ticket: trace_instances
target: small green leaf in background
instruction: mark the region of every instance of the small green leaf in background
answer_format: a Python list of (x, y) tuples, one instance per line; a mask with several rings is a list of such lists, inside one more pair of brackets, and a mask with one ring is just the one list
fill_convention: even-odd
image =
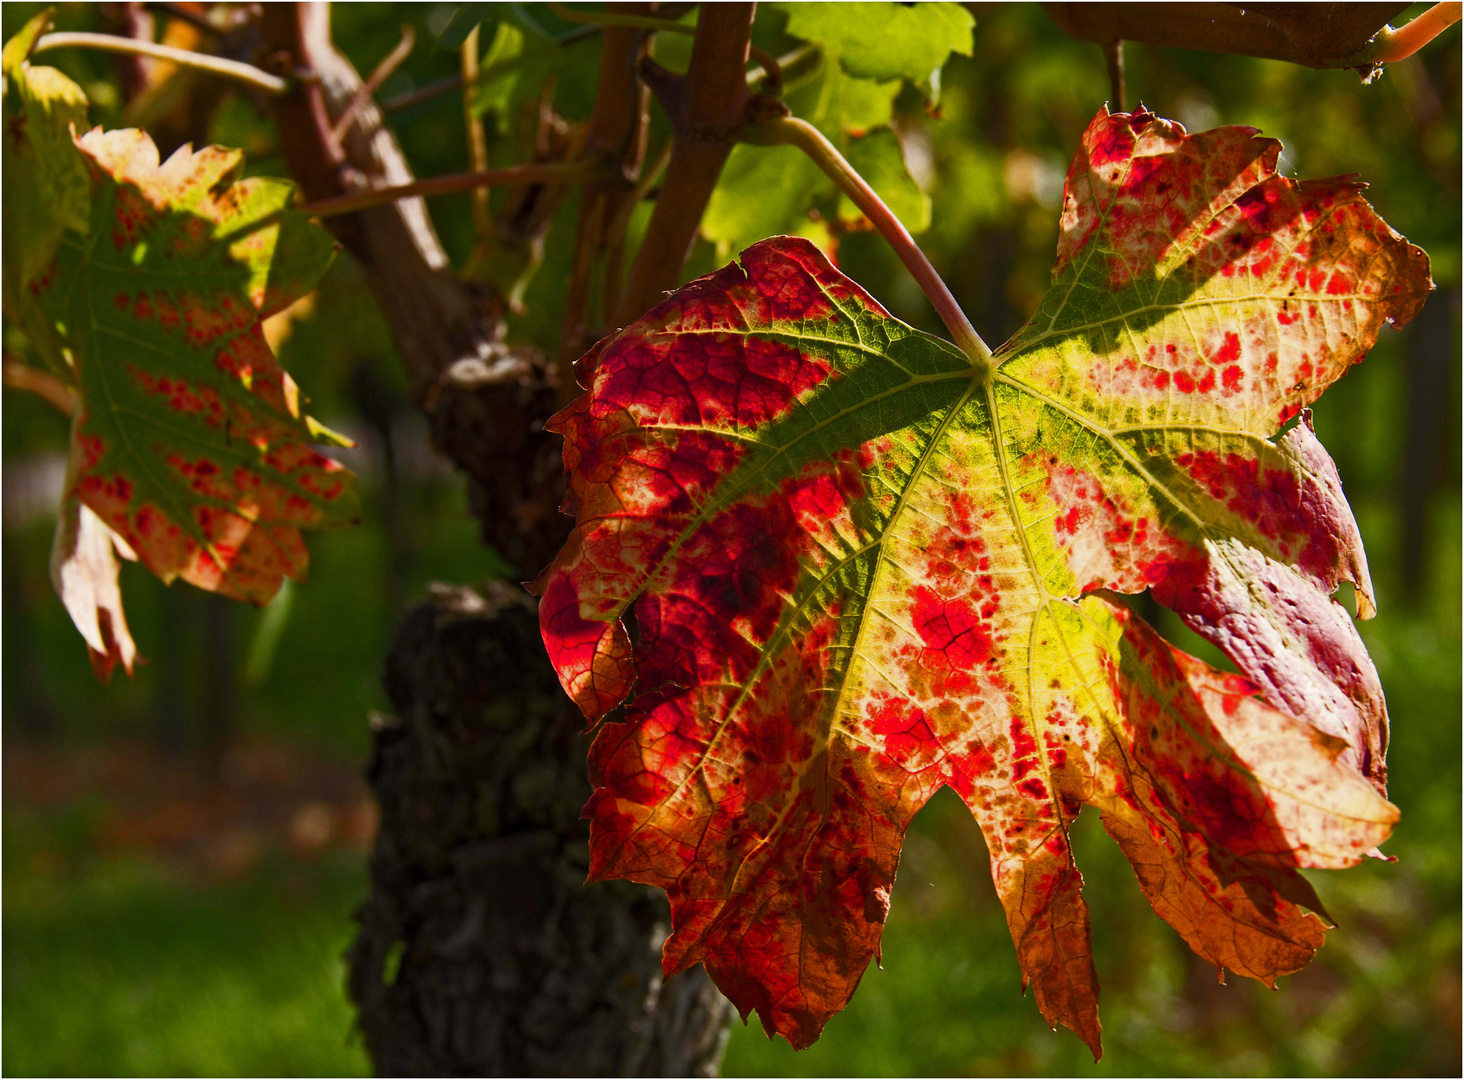
[(957, 3), (928, 2), (911, 5), (896, 3), (812, 3), (796, 2), (773, 5), (788, 12), (787, 33), (838, 50), (841, 67), (851, 76), (878, 81), (905, 79), (917, 85), (924, 83), (945, 63), (951, 53), (972, 54), (974, 17)]
[(552, 40), (530, 33), (507, 21), (497, 23), (496, 30), (481, 60), (480, 77), (472, 97), (471, 110), (475, 117), (491, 116), (499, 133), (508, 131), (521, 103), (538, 95), (546, 80), (563, 60), (561, 47)]
[(0, 70), (8, 77), (19, 72), (22, 66), (28, 59), (38, 40), (50, 26), (54, 11), (49, 8), (34, 17), (4, 45), (3, 50), (0, 54)]
[(458, 6), (447, 23), (437, 35), (438, 48), (443, 51), (455, 51), (459, 49), (473, 29), (481, 25), (485, 29), (479, 38), (492, 39), (499, 24), (498, 9), (500, 5), (492, 3), (466, 3)]
[(6, 91), (4, 214), (8, 268), (19, 270), (22, 281), (28, 281), (52, 259), (61, 232), (68, 228), (86, 232), (90, 203), (86, 170), (72, 142), (72, 127), (79, 135), (86, 131), (88, 101), (78, 85), (54, 68), (31, 65), (26, 58), (36, 39), (50, 26), (50, 11), (38, 15), (4, 47), (3, 61)]
[[(846, 150), (846, 156), (852, 165), (881, 196), (890, 208), (912, 233), (924, 232), (931, 224), (931, 199), (908, 172), (899, 139), (891, 128), (883, 126), (866, 135), (852, 140)], [(860, 212), (848, 195), (841, 195), (838, 214), (843, 219), (859, 218)]]
[(790, 146), (757, 146), (741, 144), (734, 147), (711, 197), (701, 223), (701, 233), (716, 246), (720, 256), (735, 249), (749, 237), (796, 233), (808, 218), (808, 206), (832, 191), (832, 183), (802, 151)]
[[(971, 53), (973, 19), (961, 6), (947, 3), (923, 3), (913, 7), (892, 3), (774, 3), (773, 9), (787, 13), (787, 33), (822, 46), (823, 60), (813, 72), (789, 85), (784, 99), (793, 114), (815, 125), (841, 150), (913, 234), (930, 226), (930, 200), (907, 169), (898, 136), (889, 126), (903, 82), (917, 85), (933, 100), (941, 67), (953, 52)], [(778, 233), (808, 234), (811, 210), (820, 210), (826, 218), (856, 223), (863, 215), (815, 166), (787, 148), (736, 146), (703, 217), (702, 231), (722, 257), (761, 238)]]

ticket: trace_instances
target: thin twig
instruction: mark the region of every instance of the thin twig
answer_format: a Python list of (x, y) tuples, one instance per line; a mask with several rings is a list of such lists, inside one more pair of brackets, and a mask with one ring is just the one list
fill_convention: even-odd
[(1124, 43), (1122, 38), (1102, 44), (1110, 84), (1111, 102), (1114, 112), (1126, 112), (1125, 99)]
[(168, 61), (187, 67), (207, 72), (239, 82), (270, 94), (283, 94), (287, 87), (285, 80), (246, 63), (149, 42), (113, 35), (85, 32), (61, 32), (44, 35), (36, 42), (33, 54), (66, 46), (127, 55), (140, 55)]
[(33, 393), (42, 398), (70, 418), (75, 412), (76, 394), (73, 388), (51, 373), (7, 356), (3, 360), (3, 383), (5, 387)]
[(668, 140), (652, 163), (643, 172), (635, 187), (626, 197), (614, 218), (606, 230), (607, 245), (613, 246), (623, 243), (630, 220), (637, 206), (645, 199), (664, 173), (670, 160), (672, 143)]
[[(392, 113), (452, 92), (463, 85), (463, 78), (461, 72), (435, 81), (424, 86), (382, 101), (379, 106), (383, 113)], [(496, 74), (493, 66), (480, 72), (479, 79), (487, 78), (491, 74)]]
[[(487, 171), (490, 166), (486, 131), (482, 118), (475, 115), (472, 107), (473, 87), (479, 75), (480, 26), (474, 26), (463, 42), (460, 51), (460, 68), (465, 89), (463, 95), (463, 110), (470, 167), (475, 172)], [(475, 249), (483, 249), (484, 253), (492, 233), (492, 222), (489, 195), (486, 187), (474, 188), (472, 195), (472, 217), (476, 238)]]
[(400, 42), (382, 61), (356, 92), (346, 108), (336, 120), (331, 132), (332, 138), (338, 142), (344, 139), (360, 108), (371, 99), (380, 87), (410, 54), (415, 44), (415, 32), (410, 25), (404, 25)]
[(784, 76), (782, 67), (778, 59), (754, 45), (749, 45), (749, 57), (758, 63), (765, 74), (766, 83), (762, 92), (780, 96), (784, 86)]
[(991, 350), (979, 336), (939, 275), (898, 218), (825, 136), (809, 123), (795, 117), (785, 117), (749, 126), (740, 134), (744, 141), (765, 144), (787, 144), (803, 150), (853, 201), (892, 247), (923, 290), (951, 334), (954, 342), (978, 369), (989, 369)]
[(612, 26), (678, 33), (688, 36), (694, 35), (695, 27), (661, 18), (612, 12), (584, 12), (573, 9), (564, 4), (550, 0), (545, 5), (557, 16), (567, 22), (601, 27)]
[(403, 185), (371, 189), (304, 204), (303, 209), (319, 217), (328, 217), (365, 210), (410, 197), (452, 194), (492, 185), (509, 185), (586, 180), (598, 175), (598, 170), (584, 162), (549, 162), (525, 164), (489, 170), (446, 175)]
[(629, 222), (637, 206), (645, 199), (664, 173), (670, 160), (672, 144), (668, 139), (658, 155), (643, 172), (635, 186), (623, 199), (614, 217), (605, 230), (605, 245), (608, 251), (603, 290), (606, 312), (615, 310), (621, 293), (623, 261)]

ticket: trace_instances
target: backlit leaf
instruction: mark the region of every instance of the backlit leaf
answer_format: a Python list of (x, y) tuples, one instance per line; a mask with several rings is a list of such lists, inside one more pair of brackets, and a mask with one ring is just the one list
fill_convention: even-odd
[[(889, 127), (900, 80), (878, 82), (848, 75), (838, 63), (838, 48), (832, 45), (813, 74), (789, 88), (785, 100), (793, 113), (818, 127), (850, 160), (913, 234), (921, 232), (929, 225), (929, 200), (907, 170), (897, 135)], [(802, 233), (808, 224), (810, 208), (818, 208), (828, 217), (854, 221), (862, 216), (849, 200), (839, 195), (832, 181), (805, 154), (791, 147), (739, 144), (734, 146), (704, 215), (700, 230), (724, 255), (771, 233)]]
[(943, 2), (908, 4), (885, 2), (841, 3), (792, 2), (773, 5), (788, 12), (787, 33), (802, 39), (819, 42), (838, 50), (840, 65), (852, 76), (879, 81), (906, 79), (918, 85), (928, 81), (953, 53), (972, 54), (974, 17), (960, 4)]
[(522, 103), (538, 96), (546, 80), (563, 63), (562, 48), (553, 40), (530, 33), (509, 21), (500, 21), (488, 42), (480, 64), (480, 78), (473, 91), (471, 109), (473, 116), (491, 116), (499, 132), (511, 130)]
[[(1125, 852), (1154, 908), (1209, 962), (1268, 983), (1305, 965), (1324, 937), (1319, 902), (1299, 868), (1346, 868), (1376, 851), (1398, 817), (1383, 795), (1386, 713), (1375, 671), (1333, 590), (1352, 581), (1364, 616), (1373, 606), (1364, 555), (1334, 467), (1304, 420), (1277, 433), (1371, 347), (1384, 322), (1406, 323), (1430, 290), (1426, 257), (1378, 219), (1351, 178), (1296, 182), (1276, 175), (1277, 143), (1235, 126), (1193, 136), (1148, 113), (1094, 119), (1068, 175), (1053, 288), (1036, 316), (994, 356), (994, 371), (896, 320), (803, 240), (766, 240), (604, 341), (581, 363), (588, 393), (558, 416), (577, 529), (537, 584), (544, 640), (566, 690), (594, 722), (591, 877), (647, 881), (669, 892), (674, 926), (663, 957), (669, 973), (701, 961), (736, 1005), (803, 1047), (848, 1000), (879, 943), (904, 832), (913, 814), (944, 784), (964, 798), (982, 828), (1024, 976), (1047, 1020), (1073, 1028), (1098, 1053), (1097, 979), (1067, 827), (1089, 805)], [(1230, 655), (1242, 674), (1224, 674), (1170, 646), (1113, 595), (1148, 590)]]
[(312, 442), (349, 443), (301, 413), (298, 387), (280, 367), (265, 341), (261, 320), (309, 292), (333, 255), (334, 242), (302, 212), (287, 209), (293, 188), (280, 180), (238, 178), (242, 155), (213, 146), (195, 153), (184, 147), (162, 165), (148, 135), (134, 129), (104, 133), (99, 129), (75, 140), (91, 180), (90, 226), (86, 235), (68, 231), (50, 268), (30, 286), (71, 355), (80, 401), (73, 423), (67, 499), (77, 498), (167, 583), (177, 577), (231, 597), (262, 603), (274, 595), (284, 575), (301, 579), (308, 560), (299, 529), (348, 525), (357, 515), (351, 474), (307, 445)]
[(3, 228), (4, 310), (26, 333), (35, 348), (58, 375), (69, 375), (55, 333), (37, 313), (25, 287), (53, 261), (61, 237), (67, 229), (86, 231), (90, 201), (85, 166), (72, 141), (72, 130), (85, 131), (88, 102), (80, 87), (56, 69), (32, 64), (26, 60), (36, 39), (50, 27), (50, 11), (37, 15), (5, 45), (3, 56), (5, 94), (3, 152)]
[(473, 30), (482, 26), (484, 30), (480, 37), (492, 41), (499, 22), (499, 5), (488, 3), (466, 3), (458, 5), (448, 21), (437, 35), (437, 48), (447, 51), (458, 50)]
[[(912, 233), (917, 235), (929, 228), (931, 220), (931, 200), (909, 173), (899, 139), (889, 127), (885, 126), (872, 131), (860, 138), (852, 140), (846, 149), (845, 156), (858, 173), (874, 188), (888, 207)], [(839, 217), (847, 219), (858, 219), (862, 214), (845, 194), (839, 201)]]

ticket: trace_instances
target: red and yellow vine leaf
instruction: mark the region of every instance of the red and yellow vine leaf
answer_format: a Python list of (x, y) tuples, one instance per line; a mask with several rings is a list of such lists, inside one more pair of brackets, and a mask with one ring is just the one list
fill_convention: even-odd
[(78, 498), (165, 582), (176, 577), (235, 598), (263, 603), (275, 594), (284, 576), (303, 578), (308, 558), (299, 529), (349, 525), (358, 515), (351, 473), (310, 447), (311, 442), (350, 444), (301, 412), (299, 391), (267, 346), (260, 321), (311, 290), (333, 255), (334, 242), (302, 212), (287, 209), (293, 187), (279, 180), (238, 178), (241, 154), (213, 146), (194, 153), (185, 147), (162, 164), (148, 135), (136, 129), (102, 133), (99, 129), (75, 140), (92, 182), (89, 233), (67, 233), (54, 263), (30, 287), (70, 351), (80, 401), (73, 425), (67, 496)]
[[(537, 583), (544, 640), (566, 690), (594, 722), (629, 698), (625, 716), (604, 722), (591, 749), (592, 879), (624, 877), (664, 887), (673, 905), (666, 971), (702, 962), (732, 1001), (801, 1048), (845, 1005), (879, 944), (904, 829), (940, 785), (958, 791), (981, 824), (1024, 974), (1049, 1022), (1067, 1024), (1099, 1052), (1096, 978), (1067, 826), (1087, 804), (1126, 852), (1153, 907), (1213, 964), (1268, 982), (1305, 964), (1324, 937), (1319, 902), (1298, 869), (1353, 866), (1389, 835), (1398, 813), (1382, 796), (1386, 715), (1375, 672), (1349, 619), (1329, 594), (1347, 579), (1370, 612), (1371, 594), (1358, 534), (1335, 469), (1305, 423), (1270, 438), (1371, 347), (1383, 322), (1411, 319), (1430, 290), (1426, 259), (1374, 215), (1350, 179), (1297, 183), (1275, 175), (1278, 144), (1234, 126), (1194, 136), (1153, 115), (1104, 113), (1091, 124), (1069, 177), (1054, 288), (1034, 319), (981, 370), (948, 344), (899, 323), (804, 240), (761, 242), (600, 344), (582, 363), (588, 393), (558, 416), (577, 528)], [(1147, 588), (1230, 655), (1243, 675), (1225, 675), (1171, 647), (1111, 596)]]

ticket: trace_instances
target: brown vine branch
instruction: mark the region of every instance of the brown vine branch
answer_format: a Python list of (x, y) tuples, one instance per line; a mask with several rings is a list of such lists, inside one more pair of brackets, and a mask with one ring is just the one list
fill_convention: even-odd
[(3, 359), (3, 383), (5, 387), (35, 394), (48, 402), (68, 417), (74, 414), (76, 402), (76, 392), (59, 378), (49, 372), (6, 356)]
[(805, 121), (792, 117), (784, 117), (749, 126), (741, 135), (744, 141), (765, 144), (785, 144), (795, 146), (807, 154), (854, 202), (895, 251), (922, 289), (951, 334), (954, 342), (978, 369), (990, 369), (991, 350), (977, 333), (941, 278), (904, 226), (878, 195), (819, 130)]
[[(383, 113), (392, 113), (452, 92), (464, 85), (463, 76), (459, 73), (435, 81), (424, 86), (384, 100), (379, 104)], [(487, 78), (491, 74), (496, 74), (496, 65), (480, 71), (479, 79)]]
[(624, 242), (630, 219), (639, 203), (645, 200), (665, 172), (670, 160), (671, 144), (669, 140), (661, 149), (650, 165), (644, 169), (639, 180), (624, 200), (607, 230), (607, 243), (613, 246)]
[(371, 99), (390, 75), (408, 58), (415, 44), (415, 32), (410, 25), (404, 25), (399, 43), (380, 63), (358, 90), (336, 121), (330, 133), (337, 142), (343, 139), (359, 111), (366, 102)]
[(750, 85), (755, 81), (754, 72), (761, 71), (765, 80), (762, 92), (777, 96), (781, 94), (784, 87), (784, 73), (780, 60), (754, 45), (749, 45), (749, 57), (760, 66), (750, 72), (748, 81)]
[(605, 21), (596, 100), (584, 148), (584, 158), (601, 166), (603, 177), (584, 189), (577, 223), (575, 261), (566, 293), (564, 323), (560, 341), (560, 399), (567, 402), (577, 391), (571, 364), (599, 334), (593, 323), (603, 320), (604, 313), (616, 302), (612, 293), (617, 286), (618, 267), (609, 267), (601, 284), (601, 320), (591, 318), (591, 290), (595, 267), (618, 260), (618, 251), (611, 251), (612, 224), (622, 203), (634, 196), (635, 182), (642, 165), (649, 121), (649, 90), (637, 79), (637, 60), (649, 54), (650, 37), (639, 24), (655, 9), (648, 3), (611, 4), (604, 13)]
[(557, 16), (565, 21), (578, 24), (605, 27), (615, 27), (679, 33), (690, 36), (695, 33), (694, 27), (663, 18), (615, 11), (612, 7), (603, 12), (584, 12), (573, 9), (564, 4), (550, 0), (545, 5)]
[(642, 62), (642, 75), (656, 93), (673, 124), (673, 146), (661, 192), (617, 306), (613, 323), (624, 326), (653, 305), (663, 292), (677, 284), (708, 201), (743, 121), (748, 98), (746, 70), (754, 3), (725, 3), (704, 6), (698, 21), (687, 75), (675, 76)]
[(1122, 38), (1102, 44), (1112, 98), (1113, 112), (1127, 112), (1125, 101), (1124, 46)]
[(599, 174), (590, 164), (582, 162), (549, 162), (525, 164), (501, 168), (447, 175), (402, 185), (377, 188), (314, 201), (304, 204), (303, 209), (320, 217), (330, 217), (382, 206), (405, 198), (451, 194), (494, 185), (513, 185), (572, 180), (587, 180)]
[(60, 32), (43, 35), (36, 43), (33, 54), (57, 48), (74, 47), (126, 55), (139, 55), (164, 60), (229, 79), (273, 95), (284, 94), (287, 88), (286, 80), (246, 63), (121, 36), (86, 32)]

